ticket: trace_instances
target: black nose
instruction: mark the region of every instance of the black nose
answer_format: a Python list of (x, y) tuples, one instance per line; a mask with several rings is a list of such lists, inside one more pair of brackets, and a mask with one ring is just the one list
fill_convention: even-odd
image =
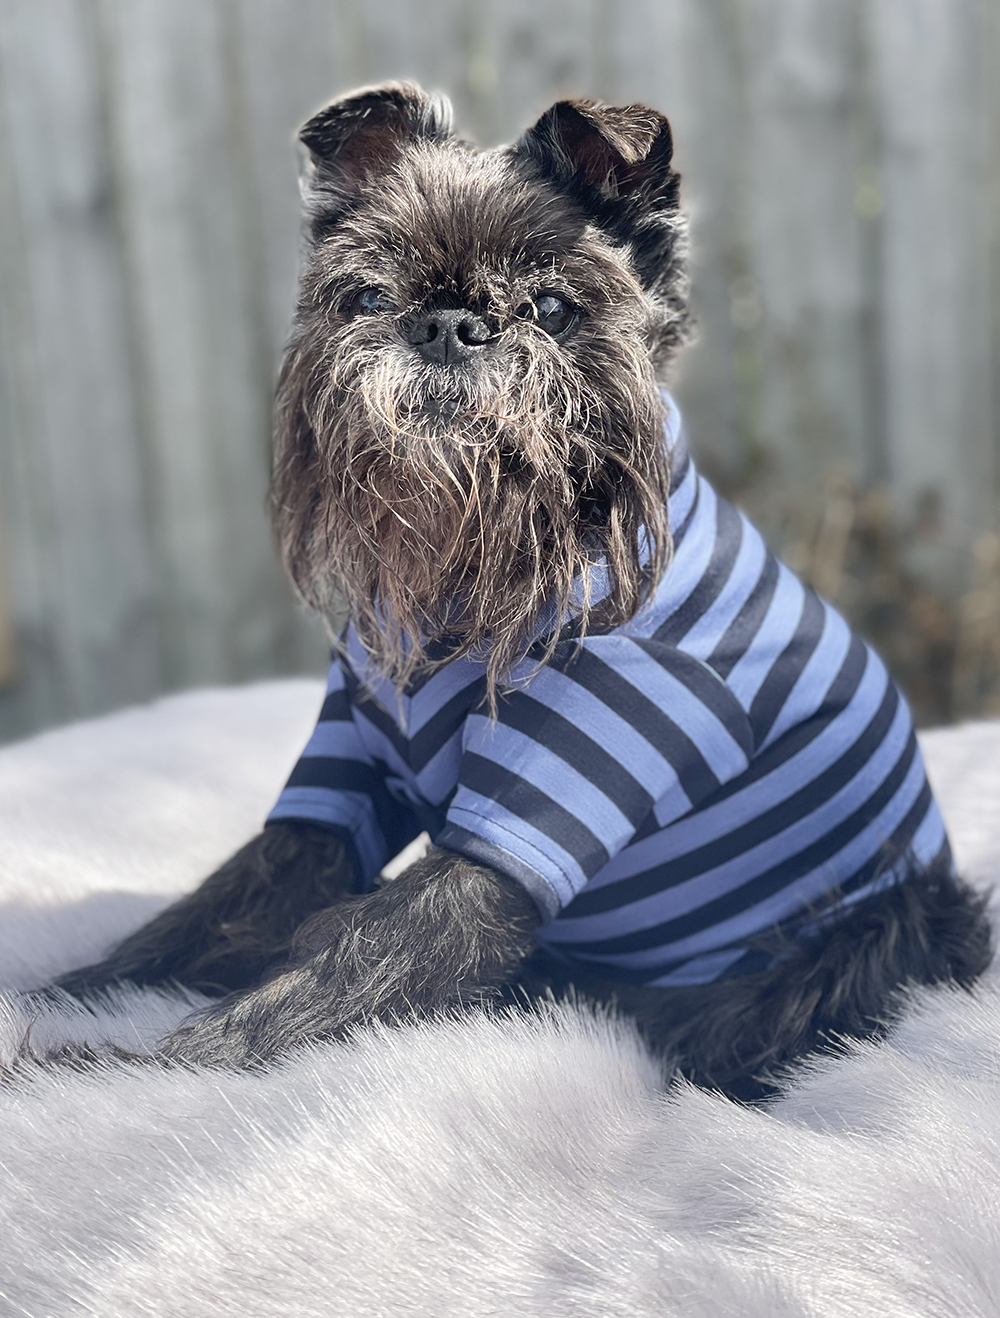
[(426, 361), (447, 365), (467, 361), (492, 342), (494, 337), (482, 319), (465, 310), (440, 310), (424, 314), (411, 324), (407, 333), (407, 341), (415, 347)]

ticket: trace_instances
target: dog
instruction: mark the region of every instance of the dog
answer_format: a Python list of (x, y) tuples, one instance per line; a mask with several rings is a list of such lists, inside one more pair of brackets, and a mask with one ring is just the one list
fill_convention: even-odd
[[(59, 979), (61, 989), (85, 997), (119, 983), (177, 982), (222, 998), (164, 1039), (157, 1055), (166, 1062), (249, 1067), (372, 1021), (400, 1021), (491, 1002), (527, 1008), (541, 996), (574, 993), (626, 1012), (684, 1076), (747, 1101), (767, 1096), (787, 1063), (842, 1036), (869, 1036), (883, 1029), (907, 983), (973, 982), (992, 954), (983, 902), (957, 878), (904, 701), (874, 653), (766, 550), (757, 532), (697, 474), (664, 381), (689, 331), (686, 235), (667, 119), (643, 106), (560, 100), (511, 146), (480, 152), (454, 134), (449, 102), (409, 84), (386, 84), (333, 100), (301, 128), (305, 243), (297, 312), (276, 392), (272, 512), (277, 541), (298, 593), (327, 619), (349, 605), (316, 732), (261, 833), (202, 884), (94, 965)], [(381, 866), (426, 828), (434, 845), (399, 877), (378, 887)]]

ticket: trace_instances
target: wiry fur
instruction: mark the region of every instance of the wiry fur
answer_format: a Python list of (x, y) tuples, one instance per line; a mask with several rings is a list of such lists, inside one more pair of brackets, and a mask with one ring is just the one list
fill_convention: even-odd
[[(389, 85), (335, 101), (305, 125), (307, 246), (296, 323), (277, 392), (272, 513), (287, 568), (307, 600), (328, 614), (335, 589), (344, 589), (356, 629), (374, 664), (401, 689), (429, 668), (467, 654), (483, 658), (490, 703), (512, 665), (529, 652), (544, 664), (565, 630), (616, 626), (633, 617), (668, 562), (667, 469), (656, 380), (683, 338), (686, 321), (683, 226), (666, 119), (645, 107), (561, 101), (512, 147), (479, 154), (452, 135), (448, 105), (407, 85)], [(692, 989), (613, 988), (531, 952), (540, 914), (518, 883), (458, 855), (435, 850), (388, 887), (359, 897), (344, 845), (321, 830), (280, 828), (256, 839), (204, 885), (97, 965), (60, 981), (71, 992), (89, 992), (122, 978), (148, 983), (170, 978), (213, 991), (242, 988), (166, 1038), (158, 1055), (170, 1061), (242, 1066), (262, 1064), (309, 1040), (338, 1038), (362, 1022), (427, 1017), (507, 993), (520, 1002), (571, 989), (618, 1003), (691, 1078), (749, 1098), (766, 1092), (769, 1072), (840, 1032), (863, 1036), (880, 1029), (901, 984), (973, 980), (989, 959), (989, 935), (979, 900), (947, 873), (921, 875), (864, 903), (812, 941), (796, 940), (763, 974)], [(451, 360), (428, 348), (427, 325), (466, 325)], [(565, 329), (546, 331), (539, 307), (546, 290), (575, 311)]]
[[(357, 630), (377, 666), (402, 688), (414, 673), (470, 652), (486, 659), (490, 697), (509, 668), (543, 633), (553, 647), (564, 624), (613, 626), (631, 617), (665, 567), (670, 547), (665, 511), (668, 476), (655, 374), (681, 340), (685, 323), (684, 239), (666, 120), (643, 108), (557, 107), (512, 148), (479, 154), (445, 133), (445, 117), (403, 86), (350, 99), (321, 113), (302, 133), (312, 155), (307, 197), (308, 239), (295, 330), (277, 389), (273, 502), (275, 527), (287, 567), (304, 597), (321, 612), (333, 613), (335, 590), (345, 590)], [(421, 313), (454, 306), (480, 316), (493, 337), (474, 363), (445, 369), (421, 359), (407, 340), (408, 329)], [(561, 293), (583, 310), (573, 333), (558, 343), (521, 312), (541, 288)], [(351, 296), (366, 286), (387, 291), (391, 312), (352, 317)], [(608, 592), (594, 608), (590, 585), (598, 563), (606, 567)]]

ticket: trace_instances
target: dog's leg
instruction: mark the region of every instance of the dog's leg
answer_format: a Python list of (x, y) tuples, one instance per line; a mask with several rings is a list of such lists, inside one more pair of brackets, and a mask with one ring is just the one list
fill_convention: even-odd
[(355, 891), (355, 875), (342, 840), (331, 831), (301, 822), (272, 824), (209, 877), (197, 890), (175, 903), (117, 946), (103, 961), (61, 976), (54, 985), (76, 996), (93, 994), (122, 981), (143, 985), (174, 981), (210, 994), (220, 994), (258, 982), (267, 969), (287, 956), (295, 930), (307, 916), (330, 905)]
[(532, 947), (540, 915), (530, 895), (514, 881), (447, 851), (434, 849), (384, 888), (316, 914), (296, 933), (290, 965), (259, 987), (226, 999), (179, 1027), (163, 1041), (158, 1055), (173, 1062), (241, 1067), (265, 1064), (303, 1043), (344, 1036), (351, 1028), (375, 1020), (393, 1022), (424, 1017), (489, 998), (509, 979)]
[(906, 986), (950, 982), (969, 988), (989, 963), (992, 954), (990, 925), (985, 915), (986, 900), (944, 869), (914, 876), (870, 898), (840, 917), (822, 937), (786, 945), (770, 969), (705, 985), (671, 989), (628, 985), (601, 978), (538, 953), (525, 963), (511, 998), (530, 1001), (545, 995), (585, 997), (609, 1005), (634, 1021), (649, 1044), (690, 1080), (743, 1101), (759, 1101), (778, 1093), (782, 1072), (797, 1058), (842, 1047), (842, 1039), (877, 1037), (897, 1018), (905, 1002), (902, 991)]

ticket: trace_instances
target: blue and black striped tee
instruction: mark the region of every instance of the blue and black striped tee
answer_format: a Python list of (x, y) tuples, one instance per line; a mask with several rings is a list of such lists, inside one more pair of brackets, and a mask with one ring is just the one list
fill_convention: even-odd
[(876, 654), (767, 550), (758, 532), (695, 471), (675, 405), (667, 399), (666, 439), (673, 463), (669, 508), (674, 556), (653, 598), (628, 625), (565, 642), (541, 670), (530, 657), (512, 672), (493, 721), (484, 705), (484, 665), (466, 657), (445, 665), (402, 695), (371, 671), (358, 637), (349, 630), (345, 656), (334, 661), (318, 725), (268, 820), (308, 819), (340, 830), (350, 839), (366, 883), (405, 844), (426, 828), (435, 843), (493, 867), (525, 885), (546, 917), (538, 938), (554, 954), (629, 981), (665, 985), (698, 984), (758, 969), (768, 962), (759, 937), (777, 927), (793, 932), (934, 860), (948, 848), (942, 818), (931, 795), (907, 706)]

